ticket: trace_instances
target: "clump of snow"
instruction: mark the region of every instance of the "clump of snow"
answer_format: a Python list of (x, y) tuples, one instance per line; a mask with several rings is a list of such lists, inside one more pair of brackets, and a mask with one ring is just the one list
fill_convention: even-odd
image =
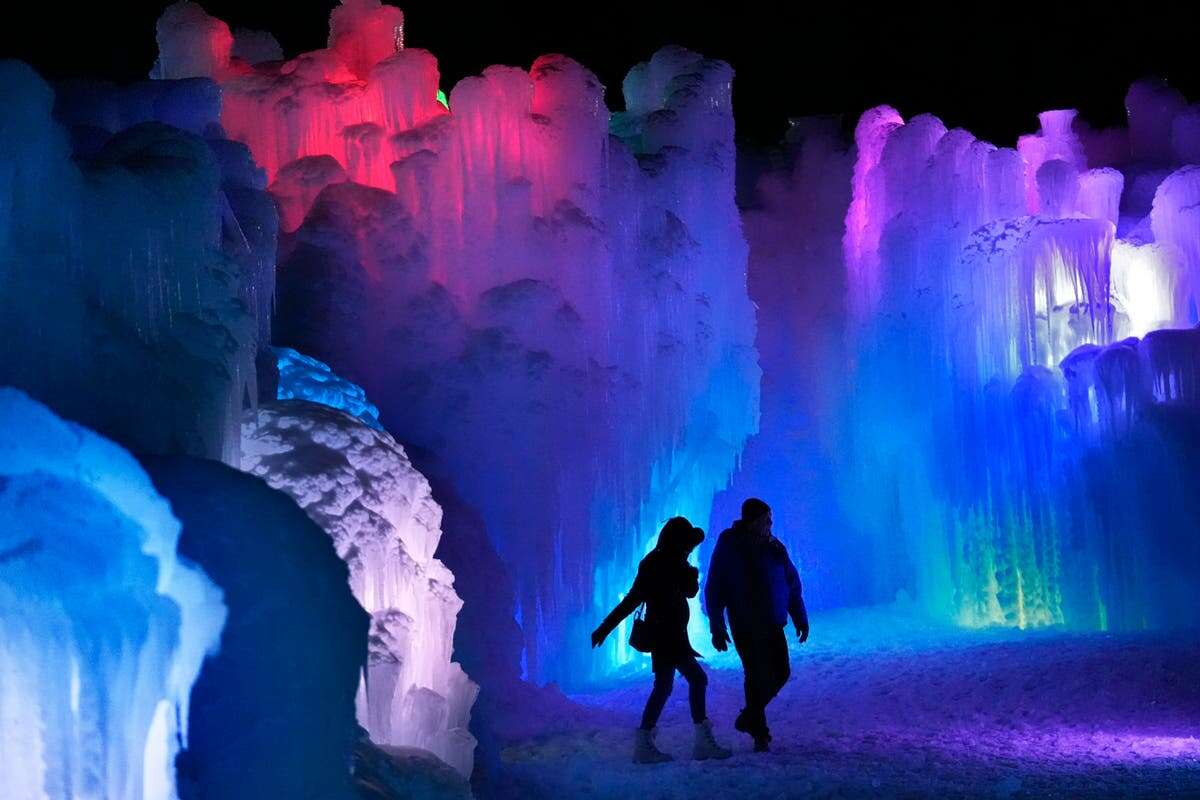
[(357, 790), (362, 800), (394, 800), (398, 798), (411, 798), (415, 800), (469, 800), (473, 797), (470, 785), (462, 775), (426, 751), (414, 748), (379, 746), (363, 739), (355, 750), (354, 772)]
[(394, 5), (384, 5), (378, 0), (341, 0), (340, 4), (331, 11), (328, 47), (338, 54), (360, 80), (366, 80), (374, 66), (395, 53), (403, 41), (404, 13)]
[(150, 76), (157, 79), (177, 79), (223, 75), (228, 68), (234, 47), (234, 37), (226, 23), (211, 16), (197, 3), (184, 0), (167, 7), (156, 23), (156, 39), (158, 46), (158, 57)]

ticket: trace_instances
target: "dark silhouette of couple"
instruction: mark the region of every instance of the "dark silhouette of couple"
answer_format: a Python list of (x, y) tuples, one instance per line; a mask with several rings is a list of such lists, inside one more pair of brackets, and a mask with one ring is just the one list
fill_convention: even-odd
[[(770, 507), (753, 497), (743, 502), (740, 519), (720, 535), (711, 558), (705, 586), (705, 604), (715, 649), (726, 651), (731, 637), (744, 669), (745, 705), (733, 725), (753, 738), (755, 752), (767, 752), (771, 740), (765, 710), (790, 677), (790, 662), (784, 628), (790, 615), (800, 642), (808, 640), (809, 626), (799, 576), (782, 543), (773, 536)], [(591, 635), (592, 646), (597, 648), (619, 623), (644, 604), (645, 616), (636, 620), (631, 645), (651, 654), (654, 682), (637, 734), (633, 760), (638, 763), (655, 763), (673, 760), (655, 744), (655, 727), (672, 688), (676, 670), (688, 681), (690, 710), (695, 727), (694, 759), (727, 758), (733, 753), (716, 742), (705, 708), (707, 677), (688, 638), (689, 600), (699, 593), (699, 570), (688, 563), (690, 552), (704, 540), (704, 532), (682, 517), (673, 517), (661, 529), (656, 547), (642, 560), (630, 591)]]

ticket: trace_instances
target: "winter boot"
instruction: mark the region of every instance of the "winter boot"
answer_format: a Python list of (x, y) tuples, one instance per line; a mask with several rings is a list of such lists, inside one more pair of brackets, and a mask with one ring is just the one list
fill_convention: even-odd
[(672, 761), (673, 757), (659, 750), (654, 742), (656, 729), (647, 729), (639, 728), (636, 732), (635, 746), (633, 757), (634, 763), (647, 764), (660, 763)]
[(722, 759), (728, 758), (732, 755), (732, 751), (719, 745), (714, 739), (711, 720), (706, 720), (695, 724), (694, 758), (697, 760)]

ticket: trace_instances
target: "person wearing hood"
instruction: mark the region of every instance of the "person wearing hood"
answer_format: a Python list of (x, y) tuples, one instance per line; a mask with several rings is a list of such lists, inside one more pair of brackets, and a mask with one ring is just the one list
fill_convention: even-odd
[(690, 614), (688, 600), (699, 593), (699, 574), (697, 568), (688, 563), (690, 552), (704, 540), (704, 532), (682, 517), (673, 517), (662, 527), (655, 548), (641, 560), (632, 588), (591, 635), (592, 647), (598, 647), (615, 628), (644, 603), (646, 616), (642, 622), (647, 639), (643, 646), (650, 651), (654, 681), (637, 733), (633, 759), (635, 763), (656, 763), (672, 760), (671, 756), (659, 750), (655, 742), (656, 724), (673, 687), (676, 670), (688, 681), (690, 711), (695, 727), (694, 759), (728, 758), (732, 752), (716, 743), (706, 711), (707, 676), (696, 660), (698, 653), (691, 647), (687, 631)]
[(798, 573), (783, 544), (772, 533), (772, 518), (769, 506), (757, 497), (743, 502), (740, 519), (720, 535), (711, 557), (705, 590), (705, 608), (709, 619), (713, 645), (719, 651), (726, 651), (730, 637), (726, 627), (726, 615), (735, 648), (743, 665), (745, 706), (735, 721), (735, 728), (752, 736), (756, 752), (767, 752), (771, 738), (765, 712), (766, 707), (786, 683), (790, 675), (789, 653), (784, 628), (790, 616), (800, 643), (805, 643), (809, 634), (809, 624)]

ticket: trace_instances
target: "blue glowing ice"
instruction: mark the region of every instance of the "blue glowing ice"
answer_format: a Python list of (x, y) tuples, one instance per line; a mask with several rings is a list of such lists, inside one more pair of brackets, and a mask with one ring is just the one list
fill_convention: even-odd
[(0, 387), (0, 676), (0, 706), (3, 710), (3, 733), (0, 737), (0, 795), (9, 798), (119, 797), (134, 800), (168, 800), (175, 797), (175, 754), (187, 742), (190, 694), (206, 655), (215, 650), (227, 614), (221, 593), (203, 572), (176, 554), (181, 526), (135, 460), (124, 450), (82, 427), (59, 419), (48, 409), (17, 390)]
[(272, 351), (276, 357), (279, 376), (277, 394), (279, 400), (299, 399), (317, 403), (343, 411), (355, 417), (376, 430), (384, 430), (379, 420), (379, 409), (367, 400), (365, 392), (361, 387), (338, 376), (326, 363), (298, 352), (289, 347), (273, 347)]

